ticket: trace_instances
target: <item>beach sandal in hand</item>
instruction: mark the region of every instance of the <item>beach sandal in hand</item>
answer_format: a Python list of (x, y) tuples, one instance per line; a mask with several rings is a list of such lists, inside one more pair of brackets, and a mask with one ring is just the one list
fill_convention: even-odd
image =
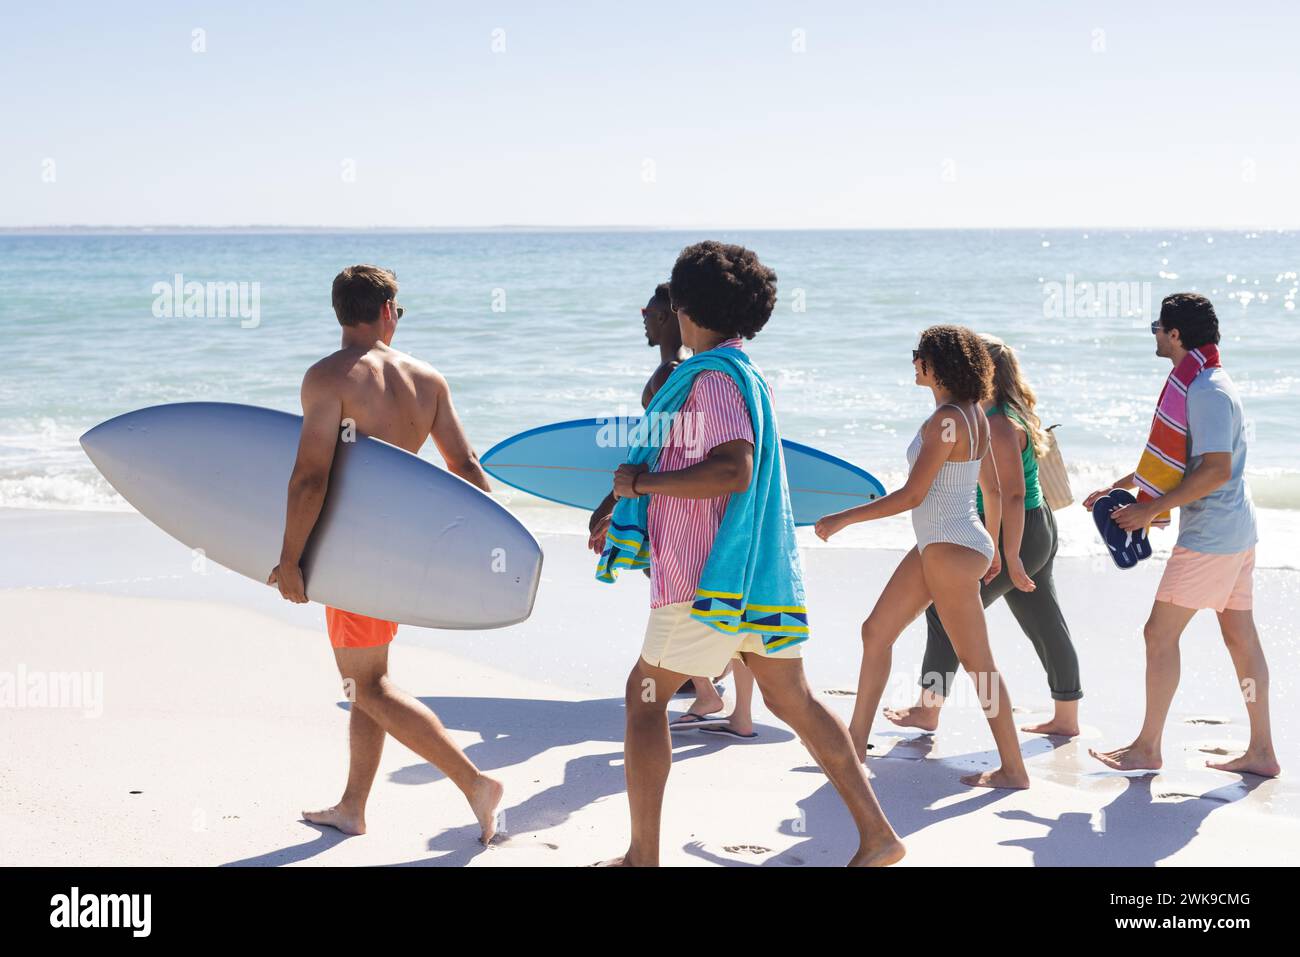
[(1131, 569), (1137, 565), (1139, 559), (1131, 541), (1129, 533), (1120, 528), (1111, 517), (1111, 512), (1120, 507), (1122, 503), (1115, 501), (1111, 492), (1097, 500), (1092, 507), (1092, 515), (1097, 528), (1116, 566), (1123, 570)]
[[(1117, 530), (1126, 535), (1136, 557), (1139, 561), (1152, 557), (1153, 551), (1148, 536), (1148, 529), (1144, 527), (1125, 533), (1116, 526)], [(1114, 489), (1109, 494), (1109, 499), (1120, 507), (1137, 503), (1137, 499), (1129, 492), (1123, 489)]]

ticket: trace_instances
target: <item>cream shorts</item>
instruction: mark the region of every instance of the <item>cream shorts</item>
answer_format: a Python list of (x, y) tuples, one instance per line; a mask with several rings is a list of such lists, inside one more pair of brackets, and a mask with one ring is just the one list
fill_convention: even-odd
[(761, 636), (753, 633), (729, 635), (691, 617), (692, 603), (684, 602), (651, 609), (640, 656), (651, 665), (691, 677), (715, 678), (723, 674), (730, 660), (740, 658), (742, 652), (780, 659), (797, 659), (801, 657), (801, 644), (795, 644), (774, 652), (765, 651)]

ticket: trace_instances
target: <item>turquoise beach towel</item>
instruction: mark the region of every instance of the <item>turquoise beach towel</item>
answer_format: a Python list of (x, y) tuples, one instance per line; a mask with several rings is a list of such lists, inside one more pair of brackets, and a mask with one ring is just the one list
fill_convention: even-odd
[[(630, 432), (626, 463), (653, 467), (672, 422), (689, 395), (695, 376), (707, 370), (718, 370), (732, 377), (747, 405), (755, 438), (754, 467), (749, 488), (730, 497), (716, 538), (703, 570), (690, 615), (727, 635), (748, 632), (760, 635), (767, 651), (775, 651), (805, 641), (809, 635), (802, 574), (782, 452), (768, 386), (742, 350), (723, 348), (703, 352), (681, 363), (657, 393), (638, 426)], [(648, 568), (652, 559), (646, 530), (649, 496), (617, 500), (595, 577), (613, 583), (620, 570)]]

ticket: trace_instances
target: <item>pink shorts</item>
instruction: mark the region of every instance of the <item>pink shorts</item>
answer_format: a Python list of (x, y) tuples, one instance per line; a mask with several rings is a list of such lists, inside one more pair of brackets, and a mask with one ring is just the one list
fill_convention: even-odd
[(1202, 553), (1175, 546), (1157, 590), (1156, 599), (1191, 609), (1236, 610), (1252, 610), (1253, 601), (1254, 547), (1242, 552), (1227, 554)]

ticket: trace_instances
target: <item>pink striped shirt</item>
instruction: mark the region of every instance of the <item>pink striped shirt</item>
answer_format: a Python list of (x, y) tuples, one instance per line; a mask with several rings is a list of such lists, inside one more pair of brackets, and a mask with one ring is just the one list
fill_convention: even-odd
[[(729, 494), (710, 499), (686, 499), (651, 494), (648, 509), (648, 531), (651, 549), (651, 608), (694, 600), (699, 580), (726, 509)], [(712, 449), (727, 442), (743, 439), (753, 443), (753, 428), (745, 401), (734, 381), (724, 372), (709, 370), (698, 374), (673, 424), (655, 465), (656, 472), (681, 470), (701, 462)], [(718, 347), (741, 348), (741, 338), (721, 342)]]

